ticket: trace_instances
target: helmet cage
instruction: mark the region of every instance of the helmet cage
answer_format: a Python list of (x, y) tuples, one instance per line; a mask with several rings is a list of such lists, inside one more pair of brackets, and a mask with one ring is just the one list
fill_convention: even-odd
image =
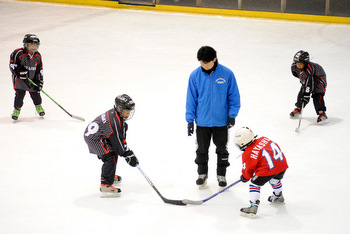
[(309, 53), (305, 51), (301, 50), (299, 51), (294, 55), (293, 62), (296, 63), (302, 63), (306, 64), (309, 63), (310, 60)]
[[(123, 95), (117, 96), (115, 100), (115, 109), (119, 116), (125, 120), (128, 120), (132, 118), (135, 112), (135, 104), (131, 98), (128, 95), (124, 94)], [(128, 115), (127, 114), (126, 116), (127, 112), (129, 112)]]
[[(23, 40), (23, 46), (29, 51), (35, 53), (33, 52), (37, 52), (37, 49), (38, 51), (40, 45), (40, 41), (38, 37), (34, 34), (26, 34)], [(37, 48), (35, 49), (29, 49), (28, 46), (30, 44), (32, 44), (37, 46)]]

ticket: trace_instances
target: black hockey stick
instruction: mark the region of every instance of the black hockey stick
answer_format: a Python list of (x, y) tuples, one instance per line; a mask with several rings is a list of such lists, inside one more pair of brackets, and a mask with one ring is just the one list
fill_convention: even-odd
[[(42, 92), (48, 97), (57, 105), (71, 117), (75, 119), (82, 120), (80, 121), (85, 121), (85, 119), (81, 117), (74, 115), (71, 114), (67, 111), (59, 104), (53, 99), (43, 90), (40, 91)], [(38, 85), (30, 79), (28, 78), (27, 78), (34, 86), (38, 87)]]
[(188, 205), (181, 200), (173, 200), (167, 199), (161, 195), (161, 194), (158, 190), (154, 185), (152, 182), (143, 171), (140, 167), (138, 163), (136, 166), (141, 173), (147, 181), (152, 187), (164, 202), (165, 203), (176, 205), (180, 205), (183, 206)]
[(186, 199), (182, 200), (183, 203), (187, 204), (200, 205), (204, 203), (213, 198), (219, 194), (223, 192), (240, 182), (241, 181), (240, 179), (226, 187), (218, 192), (203, 200), (197, 200), (197, 201)]

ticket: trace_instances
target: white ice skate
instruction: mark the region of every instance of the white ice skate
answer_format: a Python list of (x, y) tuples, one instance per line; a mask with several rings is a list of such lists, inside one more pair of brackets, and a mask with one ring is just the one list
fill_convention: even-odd
[(251, 205), (250, 207), (245, 208), (241, 208), (241, 215), (247, 217), (254, 218), (256, 216), (259, 204), (260, 204), (260, 201), (258, 200), (254, 203), (250, 201)]
[(99, 195), (103, 198), (112, 197), (119, 197), (121, 195), (121, 191), (120, 189), (113, 186), (114, 185), (106, 184), (101, 184), (100, 187), (101, 195)]

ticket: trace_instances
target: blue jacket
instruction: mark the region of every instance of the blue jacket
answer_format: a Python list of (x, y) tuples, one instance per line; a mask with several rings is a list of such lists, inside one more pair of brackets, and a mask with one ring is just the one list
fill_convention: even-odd
[(221, 127), (226, 126), (228, 122), (228, 118), (236, 118), (240, 108), (240, 94), (234, 74), (230, 69), (220, 64), (217, 67), (210, 75), (202, 71), (201, 67), (198, 68), (191, 73), (188, 85), (186, 107), (186, 121), (189, 123), (195, 120), (197, 125), (203, 127)]

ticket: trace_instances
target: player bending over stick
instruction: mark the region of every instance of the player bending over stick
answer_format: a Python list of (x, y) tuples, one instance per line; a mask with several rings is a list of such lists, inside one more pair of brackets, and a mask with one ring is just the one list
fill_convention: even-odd
[(253, 217), (256, 215), (260, 201), (260, 189), (265, 183), (269, 182), (273, 190), (273, 194), (269, 196), (268, 201), (274, 203), (284, 203), (284, 198), (282, 194), (282, 185), (281, 181), (288, 166), (285, 156), (277, 144), (266, 137), (261, 137), (257, 139), (252, 130), (247, 127), (242, 127), (235, 132), (234, 137), (234, 143), (243, 152), (242, 157), (242, 170), (241, 181), (244, 183), (250, 181), (249, 190), (251, 206), (240, 210), (243, 216)]
[(128, 126), (125, 121), (132, 118), (135, 110), (135, 104), (131, 98), (128, 95), (124, 94), (116, 97), (114, 107), (98, 117), (88, 125), (84, 133), (84, 138), (89, 148), (90, 153), (95, 154), (103, 161), (101, 176), (101, 181), (100, 190), (102, 193), (101, 197), (116, 196), (120, 196), (121, 190), (113, 186), (113, 185), (121, 182), (121, 177), (116, 175), (115, 175), (118, 156), (122, 156), (130, 166), (134, 167), (139, 163), (137, 158), (134, 154), (128, 147), (126, 141), (126, 133)]

